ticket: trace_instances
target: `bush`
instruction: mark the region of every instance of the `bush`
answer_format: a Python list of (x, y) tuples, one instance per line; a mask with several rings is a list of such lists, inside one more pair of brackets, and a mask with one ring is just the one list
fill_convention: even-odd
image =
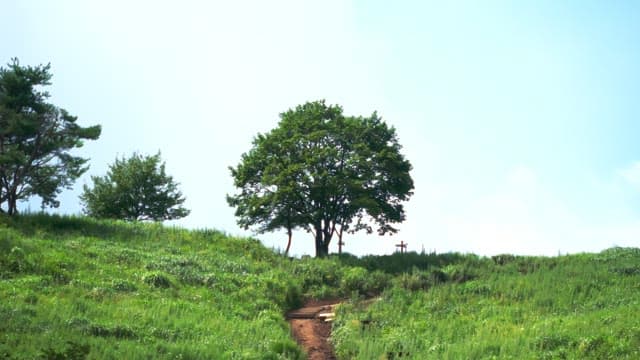
[(434, 269), (430, 271), (422, 271), (414, 268), (411, 274), (404, 274), (399, 276), (394, 279), (397, 286), (412, 291), (427, 290), (436, 285), (444, 283), (449, 279), (449, 276), (444, 272), (438, 269)]
[(361, 294), (365, 292), (367, 286), (368, 278), (368, 273), (366, 269), (359, 267), (354, 267), (348, 268), (344, 271), (342, 278), (340, 282), (340, 292), (343, 294), (350, 294), (356, 292)]
[(402, 288), (412, 291), (428, 290), (432, 286), (432, 282), (428, 274), (422, 271), (415, 271), (410, 274), (404, 274), (396, 278), (396, 284)]
[(391, 280), (392, 276), (388, 274), (378, 270), (370, 272), (367, 277), (366, 284), (364, 289), (365, 295), (369, 296), (373, 296), (381, 293), (385, 289), (391, 285)]
[(144, 283), (150, 286), (158, 288), (168, 288), (174, 286), (168, 276), (160, 272), (151, 272), (144, 275), (142, 279)]
[(0, 266), (3, 270), (1, 271), (7, 275), (4, 275), (0, 272), (0, 277), (6, 277), (10, 273), (16, 274), (25, 273), (31, 271), (33, 267), (22, 248), (17, 246), (13, 246), (10, 250), (6, 257), (0, 259)]
[(327, 295), (325, 287), (331, 289), (333, 293), (340, 287), (341, 269), (337, 261), (330, 259), (303, 259), (296, 263), (294, 267), (292, 277), (302, 279), (302, 290), (305, 294), (316, 295), (321, 291), (324, 294), (323, 297)]
[(512, 262), (516, 259), (516, 256), (509, 254), (499, 254), (501, 255), (496, 255), (491, 257), (495, 264), (500, 266), (505, 265)]
[(470, 266), (466, 264), (458, 264), (456, 265), (450, 265), (445, 268), (444, 271), (448, 278), (452, 281), (456, 283), (463, 283), (475, 279), (477, 276), (476, 271)]
[(557, 334), (547, 335), (545, 334), (537, 339), (536, 344), (539, 350), (555, 351), (562, 348), (569, 346), (571, 343), (571, 338), (566, 335), (562, 334)]
[(127, 326), (116, 326), (112, 327), (100, 325), (90, 325), (87, 330), (88, 334), (93, 336), (104, 337), (113, 337), (119, 339), (135, 339), (138, 337), (134, 330)]
[(49, 348), (42, 351), (41, 359), (46, 360), (81, 360), (86, 359), (90, 351), (90, 345), (77, 343), (72, 341), (68, 341), (65, 349), (61, 350), (57, 350), (53, 348)]
[(122, 292), (133, 292), (137, 290), (137, 287), (133, 284), (125, 280), (121, 280), (120, 279), (116, 280), (112, 280), (112, 288), (117, 291)]
[(305, 359), (304, 354), (295, 342), (288, 339), (276, 341), (271, 343), (269, 347), (270, 353), (265, 354), (263, 358), (264, 360), (273, 359), (275, 360), (284, 358), (294, 360), (301, 360)]
[(299, 285), (289, 280), (279, 280), (269, 279), (265, 281), (265, 290), (268, 298), (286, 311), (301, 307), (303, 302), (302, 293)]

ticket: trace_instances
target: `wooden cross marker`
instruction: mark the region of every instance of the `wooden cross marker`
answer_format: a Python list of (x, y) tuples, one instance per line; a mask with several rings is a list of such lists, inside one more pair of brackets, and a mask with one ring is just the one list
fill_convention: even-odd
[(408, 244), (403, 241), (401, 241), (400, 244), (396, 244), (395, 246), (399, 248), (401, 253), (405, 253), (407, 248), (407, 246)]

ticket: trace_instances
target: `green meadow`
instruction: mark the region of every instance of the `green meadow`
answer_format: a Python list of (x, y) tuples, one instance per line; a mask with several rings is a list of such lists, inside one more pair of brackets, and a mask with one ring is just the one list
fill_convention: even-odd
[(408, 272), (395, 276), (392, 287), (384, 292), (379, 300), (365, 308), (354, 303), (342, 307), (332, 335), (341, 359), (393, 359), (397, 358), (430, 359), (640, 359), (640, 248), (612, 248), (597, 254), (583, 254), (552, 257), (521, 257), (509, 255), (480, 258), (472, 255), (462, 256), (453, 262), (437, 262), (444, 257), (434, 256)]
[(466, 254), (399, 254), (356, 258), (350, 255), (332, 256), (326, 259), (290, 259), (261, 245), (257, 240), (233, 237), (214, 230), (188, 230), (151, 223), (131, 223), (75, 217), (32, 214), (0, 219), (0, 359), (305, 359), (305, 354), (292, 338), (283, 314), (312, 298), (344, 298), (346, 302), (339, 308), (331, 339), (339, 359), (640, 359), (640, 248), (611, 248), (600, 253), (545, 257), (497, 256), (490, 258)]

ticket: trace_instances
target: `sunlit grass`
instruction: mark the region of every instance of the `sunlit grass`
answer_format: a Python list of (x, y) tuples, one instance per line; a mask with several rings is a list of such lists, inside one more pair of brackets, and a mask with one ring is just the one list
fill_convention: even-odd
[[(599, 254), (584, 254), (551, 258), (517, 258), (500, 266), (490, 259), (481, 260), (485, 264), (478, 264), (478, 259), (473, 258), (475, 273), (473, 279), (462, 282), (449, 281), (419, 289), (409, 286), (411, 282), (397, 282), (395, 287), (386, 291), (381, 301), (376, 302), (368, 308), (344, 307), (334, 328), (333, 338), (341, 358), (367, 359), (408, 357), (418, 359), (436, 358), (441, 359), (554, 359), (558, 358), (579, 359), (634, 359), (640, 357), (640, 318), (634, 315), (640, 303), (640, 277), (636, 271), (640, 266), (640, 251), (636, 249), (611, 249)], [(419, 279), (422, 272), (415, 270), (411, 277)]]
[[(332, 337), (339, 359), (640, 359), (640, 318), (635, 315), (640, 305), (640, 249), (613, 248), (598, 254), (582, 254), (549, 258), (503, 255), (491, 258), (459, 254), (396, 254), (388, 256), (357, 258), (349, 255), (333, 256), (327, 259), (289, 259), (262, 246), (257, 240), (231, 237), (214, 230), (188, 230), (156, 224), (97, 220), (80, 217), (35, 214), (0, 220), (0, 358), (17, 359), (59, 358), (88, 359), (300, 359), (305, 355), (292, 338), (283, 313), (300, 305), (306, 298), (351, 298), (338, 312)], [(382, 299), (365, 306), (358, 301), (375, 295)]]
[[(287, 293), (269, 294), (258, 285), (287, 278), (283, 265), (287, 260), (263, 247), (256, 240), (232, 238), (213, 230), (192, 231), (144, 223), (132, 224), (114, 221), (101, 221), (83, 218), (39, 215), (31, 215), (4, 220), (0, 228), (0, 319), (0, 357), (23, 359), (45, 358), (62, 355), (102, 359), (173, 358), (192, 359), (299, 358), (302, 352), (290, 337), (288, 327), (282, 315), (297, 299), (286, 301)], [(297, 284), (292, 284), (290, 291), (295, 293)]]

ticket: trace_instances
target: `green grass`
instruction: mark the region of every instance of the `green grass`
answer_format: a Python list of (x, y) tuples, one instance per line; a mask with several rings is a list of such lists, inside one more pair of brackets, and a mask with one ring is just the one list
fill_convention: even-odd
[(490, 259), (473, 256), (459, 257), (456, 264), (411, 272), (397, 277), (393, 287), (384, 292), (382, 299), (365, 308), (354, 304), (343, 306), (334, 329), (333, 337), (340, 359), (391, 359), (395, 358), (436, 359), (640, 359), (640, 318), (636, 315), (640, 306), (640, 249), (613, 248), (598, 254), (585, 254), (548, 258), (503, 256)]
[[(458, 254), (399, 254), (358, 258), (346, 254), (325, 259), (289, 259), (262, 246), (257, 240), (231, 237), (214, 230), (187, 230), (148, 223), (128, 223), (69, 216), (25, 215), (14, 218), (0, 217), (0, 359), (302, 359), (305, 355), (292, 338), (283, 313), (300, 305), (307, 298), (351, 298), (339, 311), (332, 337), (339, 359), (528, 359), (640, 359), (640, 318), (636, 314), (640, 304), (640, 249), (613, 248), (598, 254), (583, 254), (548, 258), (505, 255), (489, 258)], [(366, 307), (359, 300), (378, 295), (382, 298)]]
[(3, 220), (0, 231), (0, 358), (22, 359), (47, 358), (72, 354), (81, 359), (86, 352), (89, 359), (143, 359), (158, 358), (203, 359), (260, 359), (301, 358), (301, 351), (290, 337), (288, 326), (282, 316), (284, 311), (299, 304), (303, 293), (300, 284), (289, 280), (287, 260), (267, 249), (254, 240), (233, 238), (216, 231), (190, 231), (153, 224), (132, 224), (92, 220), (83, 218), (32, 215)]

